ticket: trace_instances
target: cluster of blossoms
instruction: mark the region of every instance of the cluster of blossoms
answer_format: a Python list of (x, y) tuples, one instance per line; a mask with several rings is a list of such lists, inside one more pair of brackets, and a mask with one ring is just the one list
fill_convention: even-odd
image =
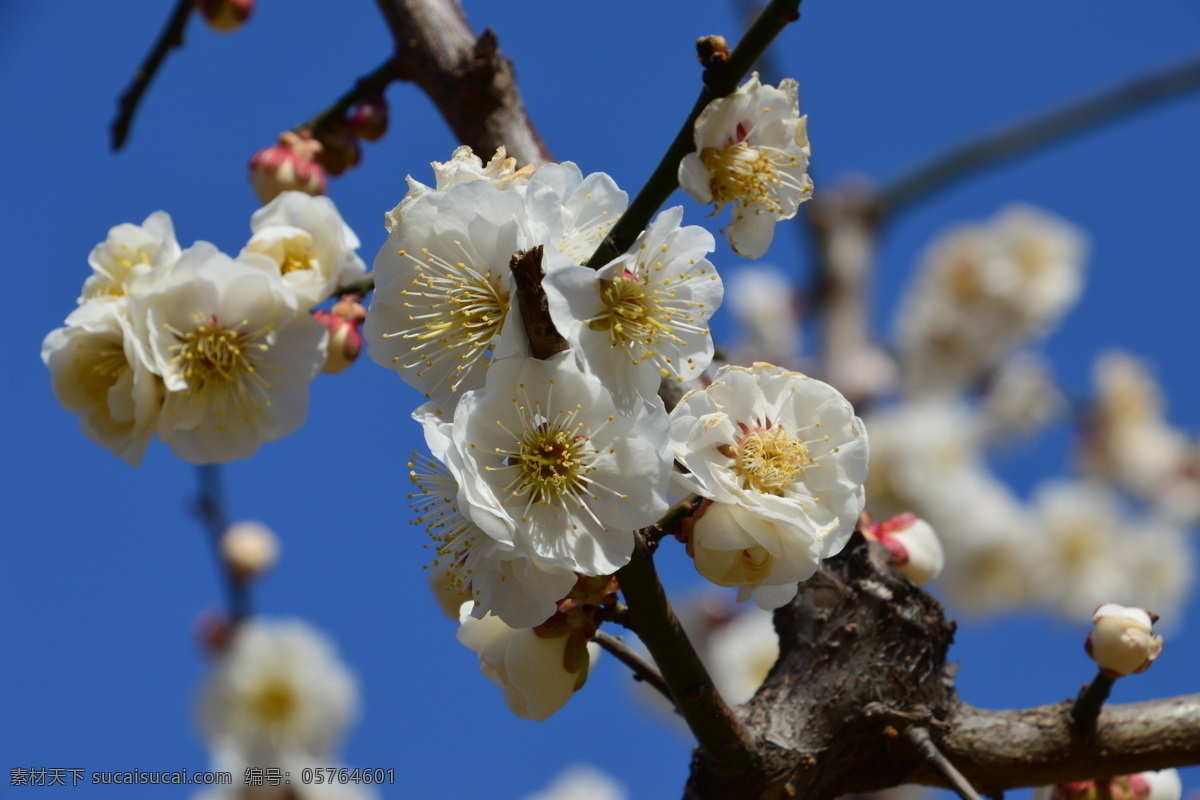
[[(373, 361), (393, 370), (429, 399), (416, 413), (431, 455), (412, 460), (413, 504), (436, 545), (432, 579), (447, 611), (462, 603), (459, 639), (478, 653), (484, 673), (504, 689), (508, 706), (519, 715), (541, 720), (561, 706), (584, 681), (592, 658), (586, 646), (618, 587), (611, 577), (633, 557), (636, 531), (654, 524), (666, 511), (674, 464), (677, 489), (704, 499), (683, 537), (701, 575), (770, 609), (786, 603), (823, 560), (844, 547), (863, 508), (867, 458), (866, 432), (847, 401), (828, 384), (765, 363), (723, 367), (710, 378), (703, 375), (714, 355), (707, 321), (722, 301), (723, 283), (706, 256), (715, 246), (710, 233), (682, 223), (681, 207), (660, 212), (624, 254), (595, 270), (585, 263), (626, 208), (627, 197), (605, 173), (583, 174), (572, 162), (520, 168), (501, 150), (486, 164), (465, 147), (434, 166), (434, 187), (409, 178), (409, 193), (385, 218), (389, 235), (373, 266), (376, 288), (365, 329)], [(729, 98), (716, 101), (697, 123), (698, 162), (680, 166), (684, 187), (707, 186), (702, 201), (735, 202), (735, 222), (728, 231), (741, 251), (765, 249), (774, 221), (790, 217), (810, 190), (803, 120), (798, 117), (794, 83), (764, 88), (754, 79)], [(690, 389), (669, 414), (658, 390), (663, 380)], [(531, 262), (535, 277), (530, 286), (520, 276)]]
[(1034, 800), (1179, 800), (1182, 796), (1182, 782), (1178, 771), (1173, 768), (1112, 777), (1077, 781), (1034, 789)]
[(51, 332), (43, 342), (42, 357), (50, 371), (55, 394), (62, 406), (79, 415), (83, 433), (133, 466), (139, 463), (155, 432), (179, 457), (198, 464), (248, 458), (263, 444), (294, 432), (307, 414), (308, 385), (327, 362), (328, 330), (308, 310), (331, 296), (341, 286), (362, 277), (366, 268), (355, 252), (359, 243), (329, 199), (287, 192), (252, 216), (252, 236), (235, 260), (203, 241), (181, 251), (168, 214), (156, 211), (140, 225), (118, 224), (88, 257), (93, 271), (64, 327)]

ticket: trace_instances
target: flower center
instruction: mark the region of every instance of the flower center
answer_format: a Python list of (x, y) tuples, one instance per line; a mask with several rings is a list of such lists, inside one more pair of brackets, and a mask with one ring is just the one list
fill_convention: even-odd
[(806, 443), (782, 428), (769, 426), (764, 429), (750, 431), (739, 441), (733, 455), (735, 461), (734, 470), (743, 480), (743, 487), (760, 493), (782, 495), (783, 489), (793, 483), (808, 465), (816, 463), (815, 459), (809, 457)]
[(280, 264), (281, 275), (286, 275), (295, 271), (314, 269), (314, 252), (307, 237), (298, 236), (283, 240), (283, 252)]
[(193, 330), (185, 332), (171, 329), (179, 343), (169, 347), (173, 353), (172, 366), (187, 381), (189, 393), (198, 398), (202, 397), (210, 390), (216, 393), (219, 411), (231, 396), (241, 401), (272, 387), (257, 370), (270, 346), (265, 341), (272, 330), (270, 326), (258, 331), (245, 331), (248, 322), (244, 320), (235, 327), (229, 328), (222, 326), (214, 316), (197, 315), (198, 324)]
[(265, 682), (255, 690), (250, 704), (260, 719), (269, 725), (276, 726), (284, 724), (294, 715), (298, 704), (296, 694), (289, 682), (280, 677), (273, 677)]
[[(411, 288), (400, 292), (406, 298), (403, 307), (424, 312), (407, 314), (411, 328), (383, 335), (385, 339), (398, 336), (415, 341), (410, 350), (417, 360), (403, 365), (405, 369), (417, 367), (420, 378), (428, 368), (439, 368), (444, 373), (440, 379), (449, 381), (455, 391), (471, 366), (488, 351), (492, 339), (501, 331), (508, 312), (510, 295), (503, 287), (503, 273), (493, 275), (489, 270), (480, 271), (463, 262), (453, 264), (423, 249), (424, 258)], [(400, 255), (416, 259), (401, 250)]]
[(700, 154), (701, 161), (710, 170), (710, 190), (718, 206), (728, 202), (740, 201), (746, 204), (759, 206), (770, 213), (782, 213), (786, 211), (780, 201), (780, 189), (786, 184), (796, 184), (795, 180), (780, 171), (784, 168), (798, 168), (800, 164), (794, 155), (772, 148), (754, 147), (743, 141), (734, 141), (722, 148), (704, 148)]
[(514, 495), (527, 495), (543, 504), (558, 500), (565, 495), (577, 495), (586, 492), (586, 475), (591, 458), (586, 437), (578, 436), (559, 424), (545, 422), (532, 428), (527, 428), (516, 454), (507, 459), (509, 463), (518, 468), (517, 487), (513, 491)]

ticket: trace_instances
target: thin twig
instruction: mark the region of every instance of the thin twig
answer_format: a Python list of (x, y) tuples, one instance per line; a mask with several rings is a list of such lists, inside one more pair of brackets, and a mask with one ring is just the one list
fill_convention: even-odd
[(695, 513), (698, 506), (704, 501), (703, 497), (697, 494), (692, 494), (673, 506), (655, 523), (646, 530), (647, 537), (652, 541), (657, 541), (665, 536), (675, 534), (680, 523), (685, 519)]
[(1081, 691), (1071, 709), (1071, 717), (1080, 732), (1087, 735), (1093, 732), (1103, 705), (1110, 695), (1115, 679), (1099, 671), (1096, 678)]
[(225, 587), (231, 620), (236, 624), (252, 614), (248, 585), (238, 578), (228, 566), (221, 554), (221, 538), (229, 524), (223, 496), (220, 464), (204, 464), (197, 467), (199, 494), (197, 501), (197, 512), (206, 529), (218, 570), (221, 574)]
[(670, 690), (657, 669), (648, 661), (643, 658), (627, 646), (621, 638), (612, 636), (602, 631), (597, 631), (593, 637), (594, 641), (631, 669), (635, 680), (646, 683), (658, 691), (669, 701), (674, 704)]
[(617, 572), (617, 578), (630, 608), (630, 625), (650, 651), (676, 704), (701, 748), (711, 760), (714, 769), (728, 776), (748, 775), (755, 762), (755, 752), (750, 735), (717, 690), (672, 609), (657, 574), (644, 534), (636, 532), (634, 550), (629, 563)]
[(921, 164), (887, 184), (880, 193), (881, 214), (889, 215), (922, 200), (973, 172), (997, 165), (1010, 158), (1028, 153), (1068, 136), (1117, 119), (1126, 114), (1200, 88), (1200, 57), (1169, 67), (969, 140)]
[(176, 0), (176, 4), (165, 26), (128, 86), (118, 101), (118, 112), (110, 126), (112, 151), (119, 151), (127, 140), (140, 100), (158, 71), (170, 50), (183, 45), (185, 28), (194, 6), (193, 0)]
[(600, 620), (613, 623), (626, 628), (630, 627), (628, 607), (622, 603), (615, 603), (613, 604), (600, 606), (597, 610), (597, 616)]
[(694, 130), (696, 120), (711, 101), (732, 93), (763, 52), (785, 26), (799, 17), (798, 10), (801, 0), (771, 0), (746, 32), (719, 73), (706, 79), (706, 83), (688, 116), (662, 159), (646, 183), (588, 261), (587, 266), (597, 270), (625, 251), (645, 228), (654, 214), (678, 186), (678, 172), (680, 163), (685, 156), (695, 150)]
[(360, 77), (351, 88), (328, 107), (297, 127), (296, 130), (305, 129), (315, 132), (332, 121), (343, 118), (353, 105), (369, 95), (382, 93), (391, 82), (401, 79), (394, 57), (390, 57), (369, 73)]
[(919, 726), (909, 726), (904, 733), (904, 737), (915, 749), (925, 763), (947, 781), (951, 788), (964, 800), (981, 800), (980, 796), (962, 774), (938, 747), (927, 729)]

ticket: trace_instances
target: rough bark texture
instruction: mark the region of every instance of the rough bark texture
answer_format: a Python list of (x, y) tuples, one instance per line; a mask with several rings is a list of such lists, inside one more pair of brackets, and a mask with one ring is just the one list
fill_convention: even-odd
[(396, 63), (401, 76), (418, 84), (434, 103), (458, 139), (471, 147), (486, 162), (500, 145), (520, 163), (541, 163), (551, 159), (550, 153), (525, 111), (511, 63), (501, 56), (495, 34), (488, 29), (476, 38), (471, 30), (457, 0), (377, 0), (396, 44)]
[(903, 734), (910, 725), (928, 730), (934, 742), (976, 790), (985, 795), (1006, 789), (1200, 763), (1200, 695), (1104, 708), (1094, 737), (1081, 736), (1071, 725), (1069, 699), (1054, 705), (1015, 711), (981, 711), (957, 699), (953, 682), (955, 667), (946, 661), (954, 630), (937, 601), (890, 568), (886, 551), (856, 533), (850, 544), (801, 587), (795, 601), (775, 613), (782, 654), (755, 698), (735, 710), (754, 739), (756, 765), (750, 772), (729, 776), (697, 749), (684, 797), (711, 800), (798, 798), (824, 800), (851, 792), (865, 792), (910, 783), (945, 786), (945, 778), (934, 772)]

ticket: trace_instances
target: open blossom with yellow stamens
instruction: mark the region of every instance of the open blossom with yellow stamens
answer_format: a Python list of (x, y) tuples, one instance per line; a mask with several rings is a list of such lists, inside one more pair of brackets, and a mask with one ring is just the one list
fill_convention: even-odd
[(761, 363), (750, 368), (727, 366), (718, 371), (710, 387), (686, 394), (671, 415), (671, 443), (677, 460), (689, 471), (683, 478), (691, 490), (713, 501), (695, 521), (690, 546), (698, 571), (719, 585), (739, 587), (739, 600), (754, 595), (762, 608), (779, 607), (794, 595), (796, 583), (813, 575), (821, 560), (839, 552), (850, 537), (863, 507), (868, 451), (866, 431), (846, 399), (831, 386), (798, 373)]
[[(567, 596), (575, 585), (577, 576), (570, 568), (549, 564), (529, 550), (495, 540), (464, 516), (459, 506), (459, 478), (463, 473), (461, 458), (451, 444), (449, 423), (441, 420), (428, 402), (413, 414), (423, 424), (427, 442), (435, 458), (414, 454), (409, 463), (410, 476), (416, 490), (407, 496), (417, 516), (412, 523), (424, 526), (433, 541), (436, 554), (432, 566), (442, 578), (435, 590), (441, 592), (440, 603), (464, 594), (472, 601), (472, 615), (480, 619), (489, 611), (513, 628), (529, 628), (543, 623), (556, 612), (558, 601)], [(461, 601), (455, 607), (455, 618)]]
[(633, 550), (633, 531), (656, 521), (667, 510), (666, 491), (671, 464), (667, 451), (667, 418), (661, 404), (653, 411), (638, 406), (631, 414), (618, 414), (610, 394), (595, 377), (579, 371), (569, 350), (545, 360), (516, 357), (502, 359), (493, 364), (484, 390), (466, 394), (456, 409), (451, 433), (452, 445), (461, 461), (459, 506), (467, 517), (495, 541), (532, 554), (552, 565), (590, 576), (610, 574), (628, 562)]
[(349, 724), (358, 714), (359, 698), (355, 679), (340, 659), (333, 644), (314, 628), (298, 620), (268, 621), (254, 618), (239, 625), (231, 646), (221, 656), (201, 694), (198, 709), (205, 737), (214, 749), (236, 752), (258, 766), (275, 766), (288, 757), (324, 758), (331, 755)]
[(285, 191), (253, 214), (251, 221), (252, 236), (242, 253), (256, 253), (267, 257), (276, 265), (285, 285), (294, 293), (305, 308), (316, 305), (331, 296), (338, 287), (355, 281), (365, 276), (365, 265), (355, 252), (359, 246), (358, 238), (342, 219), (331, 199), (323, 196), (314, 197), (303, 192)]
[(134, 335), (126, 298), (119, 298), (114, 302), (92, 302), (84, 304), (67, 317), (66, 327), (54, 330), (44, 339), (41, 355), (50, 372), (55, 396), (67, 410), (79, 415), (80, 428), (90, 438), (134, 466), (139, 463), (152, 436), (162, 403), (163, 386)]
[(133, 317), (138, 323), (138, 335), (167, 390), (156, 430), (178, 456), (194, 463), (214, 463), (249, 457), (264, 443), (293, 433), (303, 422), (307, 413), (308, 385), (325, 363), (326, 329), (298, 306), (295, 296), (270, 272), (230, 259), (205, 242), (186, 250), (170, 276), (133, 299)]
[(169, 270), (180, 255), (180, 247), (175, 238), (172, 220), (165, 211), (156, 211), (139, 226), (126, 223), (111, 228), (105, 241), (97, 245), (89, 255), (88, 261), (94, 273), (84, 283), (80, 303), (95, 299), (129, 296), (138, 288), (147, 285), (156, 277)]
[(696, 226), (679, 227), (683, 210), (677, 206), (660, 214), (627, 253), (597, 271), (577, 266), (563, 267), (547, 275), (544, 284), (553, 321), (561, 334), (571, 343), (583, 364), (611, 389), (619, 405), (627, 409), (640, 400), (653, 406), (657, 401), (657, 391), (661, 378), (682, 381), (698, 377), (713, 358), (713, 345), (707, 322), (723, 298), (722, 283), (711, 263), (704, 256), (715, 247), (711, 234)]
[[(368, 353), (377, 364), (396, 370), (405, 381), (449, 409), (464, 392), (482, 386), (489, 356), (501, 351), (501, 340), (516, 353), (528, 348), (518, 314), (509, 314), (512, 302), (510, 263), (514, 253), (534, 246), (523, 224), (527, 218), (523, 197), (515, 192), (503, 192), (486, 181), (471, 181), (442, 192), (429, 192), (410, 207), (377, 256), (373, 271), (377, 285), (363, 333), (371, 345)], [(545, 260), (552, 262), (557, 255), (548, 247)]]
[(761, 257), (770, 246), (776, 222), (794, 217), (800, 203), (812, 197), (813, 183), (806, 173), (810, 152), (805, 117), (799, 116), (798, 83), (787, 78), (777, 88), (761, 84), (756, 73), (732, 94), (712, 101), (695, 121), (695, 152), (686, 155), (679, 166), (679, 186), (699, 203), (715, 203), (717, 213), (727, 204), (733, 203), (733, 220), (725, 230), (731, 246), (739, 255), (751, 258)]

